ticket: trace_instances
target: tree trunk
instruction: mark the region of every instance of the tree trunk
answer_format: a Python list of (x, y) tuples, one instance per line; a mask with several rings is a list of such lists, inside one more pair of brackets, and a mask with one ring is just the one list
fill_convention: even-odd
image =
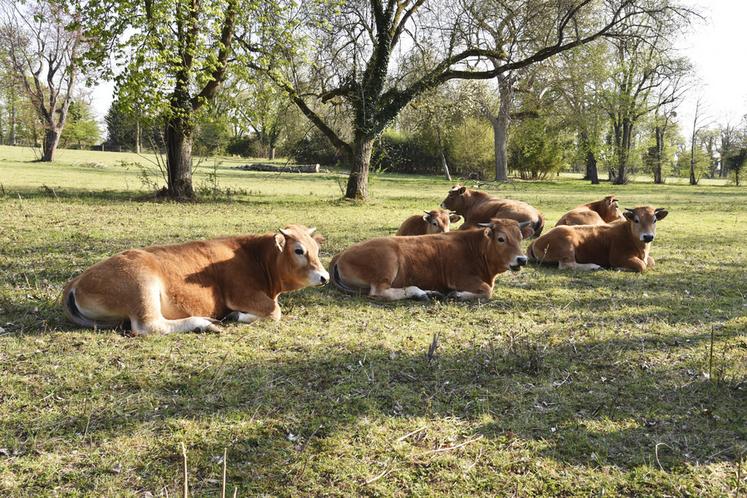
[(442, 166), (445, 176), (449, 182), (452, 180), (450, 173), (443, 146), (442, 141), (441, 131), (439, 127), (437, 127), (437, 136)]
[(617, 176), (614, 181), (615, 184), (624, 184), (628, 182), (628, 173), (627, 169), (629, 153), (632, 141), (632, 123), (626, 120), (622, 124), (619, 136), (618, 153), (618, 167)]
[(168, 184), (167, 192), (169, 197), (176, 200), (191, 200), (195, 197), (192, 185), (192, 127), (177, 118), (169, 121), (166, 127), (167, 162)]
[(491, 124), (493, 125), (494, 137), (495, 163), (495, 181), (508, 182), (507, 167), (507, 139), (508, 129), (510, 122), (510, 111), (512, 96), (512, 88), (510, 79), (506, 77), (499, 77), (499, 90), (500, 98), (499, 111), (497, 117), (491, 117)]
[(268, 159), (270, 160), (274, 160), (276, 156), (276, 147), (273, 145), (272, 144), (269, 148)]
[(352, 157), (348, 158), (351, 164), (351, 169), (347, 185), (345, 197), (349, 199), (357, 199), (364, 200), (368, 198), (368, 177), (373, 144), (373, 139), (369, 137), (359, 136), (354, 141), (352, 145)]
[(691, 149), (690, 172), (690, 177), (689, 181), (690, 185), (697, 185), (697, 180), (695, 174), (695, 162), (696, 164), (695, 155), (695, 133), (693, 133), (693, 138), (691, 142)]
[(135, 127), (135, 153), (140, 154), (141, 152), (141, 139), (140, 120), (136, 118)]
[(654, 184), (663, 184), (662, 165), (662, 161), (664, 142), (664, 129), (660, 126), (655, 126), (655, 146), (654, 169)]
[(11, 91), (9, 115), (8, 145), (16, 146), (16, 100), (15, 87), (12, 86), (10, 90)]
[(54, 127), (46, 128), (43, 143), (43, 150), (41, 160), (43, 162), (50, 162), (54, 160), (54, 156), (60, 139), (61, 131), (60, 129)]
[(586, 176), (585, 179), (590, 181), (593, 184), (599, 184), (597, 161), (589, 139), (588, 132), (582, 130), (581, 135), (581, 144), (585, 153)]

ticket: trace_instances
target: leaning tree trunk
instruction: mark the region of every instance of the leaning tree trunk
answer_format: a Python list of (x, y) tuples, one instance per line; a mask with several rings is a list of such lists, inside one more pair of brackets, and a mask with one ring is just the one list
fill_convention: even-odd
[(53, 126), (46, 129), (42, 146), (42, 153), (41, 162), (50, 162), (54, 160), (54, 156), (60, 140), (61, 130)]
[(368, 198), (368, 179), (370, 163), (373, 146), (373, 138), (362, 136), (357, 136), (352, 145), (352, 154), (349, 158), (351, 169), (347, 185), (345, 197), (349, 199), (357, 199), (364, 200)]
[(663, 149), (664, 145), (664, 131), (662, 127), (658, 126), (655, 129), (655, 139), (656, 141), (655, 146), (654, 169), (654, 184), (663, 184), (664, 182), (662, 172)]
[(178, 118), (168, 121), (166, 129), (167, 163), (168, 183), (167, 196), (176, 200), (190, 200), (195, 198), (192, 182), (192, 146), (193, 130), (191, 126)]
[(436, 130), (437, 132), (437, 136), (440, 156), (441, 158), (442, 167), (445, 176), (448, 181), (452, 181), (450, 173), (443, 146), (442, 141), (441, 131), (438, 126)]

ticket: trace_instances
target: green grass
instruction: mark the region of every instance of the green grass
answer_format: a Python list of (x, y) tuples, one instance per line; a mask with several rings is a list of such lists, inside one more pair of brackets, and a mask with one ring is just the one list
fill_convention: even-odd
[[(406, 216), (439, 205), (450, 184), (437, 178), (385, 175), (372, 178), (373, 201), (364, 205), (340, 201), (340, 174), (302, 175), (241, 172), (228, 160), (217, 167), (219, 185), (235, 194), (192, 204), (146, 202), (137, 171), (118, 166), (120, 159), (139, 160), (132, 155), (63, 151), (54, 165), (34, 164), (29, 150), (0, 148), (0, 449), (0, 495), (179, 495), (181, 487), (181, 442), (187, 446), (191, 489), (196, 496), (219, 496), (223, 449), (227, 447), (229, 493), (238, 485), (240, 496), (338, 496), (673, 495), (744, 496), (747, 491), (747, 188), (645, 184), (590, 186), (574, 180), (489, 186), (496, 194), (526, 200), (544, 211), (551, 225), (569, 207), (616, 192), (625, 207), (647, 203), (669, 208), (652, 250), (658, 268), (643, 275), (616, 272), (574, 273), (535, 267), (499, 276), (493, 300), (478, 304), (405, 302), (389, 304), (343, 295), (331, 288), (309, 289), (281, 297), (282, 322), (227, 327), (225, 333), (129, 338), (108, 330), (81, 330), (65, 322), (57, 302), (64, 282), (98, 260), (129, 247), (275, 229), (293, 221), (317, 226), (326, 237), (323, 260), (356, 241), (392, 233)], [(430, 361), (426, 355), (435, 332), (441, 343)], [(194, 181), (198, 186), (207, 181), (205, 168)]]

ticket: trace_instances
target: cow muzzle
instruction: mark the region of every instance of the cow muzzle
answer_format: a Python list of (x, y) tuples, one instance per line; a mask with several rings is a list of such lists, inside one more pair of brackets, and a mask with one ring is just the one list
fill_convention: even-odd
[(518, 271), (522, 268), (521, 267), (526, 265), (528, 260), (529, 259), (525, 256), (519, 256), (514, 259), (514, 260), (509, 266), (509, 268), (513, 271)]
[(652, 234), (642, 234), (641, 236), (641, 240), (647, 243), (649, 243), (653, 241), (654, 239), (654, 235)]
[(309, 273), (309, 281), (310, 285), (314, 285), (318, 286), (325, 285), (330, 280), (330, 276), (327, 271), (322, 269), (323, 270), (311, 270)]

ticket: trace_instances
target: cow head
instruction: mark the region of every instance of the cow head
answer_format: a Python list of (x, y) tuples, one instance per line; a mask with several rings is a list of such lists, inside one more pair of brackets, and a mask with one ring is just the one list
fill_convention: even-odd
[(441, 204), (441, 208), (450, 210), (460, 215), (464, 215), (466, 210), (467, 199), (469, 196), (469, 192), (466, 187), (460, 185), (456, 185), (451, 188), (447, 196)]
[(628, 221), (632, 233), (635, 238), (645, 243), (654, 241), (656, 230), (656, 222), (666, 217), (669, 212), (663, 208), (655, 208), (651, 206), (645, 206), (643, 207), (637, 207), (632, 209), (628, 208), (625, 209), (624, 216)]
[(323, 285), (329, 281), (329, 275), (319, 259), (320, 244), (324, 239), (321, 235), (315, 233), (315, 228), (308, 228), (302, 225), (289, 225), (275, 234), (275, 245), (279, 252), (281, 279), (284, 288), (291, 290), (313, 285)]
[(498, 255), (500, 271), (504, 271), (507, 269), (514, 271), (519, 271), (527, 262), (527, 258), (521, 247), (521, 240), (530, 237), (534, 234), (531, 221), (519, 222), (509, 219), (497, 218), (493, 218), (490, 223), (479, 223), (478, 226), (484, 228), (484, 234), (489, 244), (493, 246), (493, 253)]
[(427, 223), (426, 233), (430, 234), (435, 233), (442, 233), (449, 232), (450, 228), (450, 223), (455, 223), (459, 221), (460, 217), (459, 215), (443, 209), (434, 209), (436, 210), (426, 211), (424, 213), (423, 220)]
[(606, 223), (610, 223), (614, 221), (624, 219), (622, 212), (620, 211), (618, 201), (614, 195), (610, 195), (605, 197), (601, 203), (601, 208), (599, 213), (601, 217)]

